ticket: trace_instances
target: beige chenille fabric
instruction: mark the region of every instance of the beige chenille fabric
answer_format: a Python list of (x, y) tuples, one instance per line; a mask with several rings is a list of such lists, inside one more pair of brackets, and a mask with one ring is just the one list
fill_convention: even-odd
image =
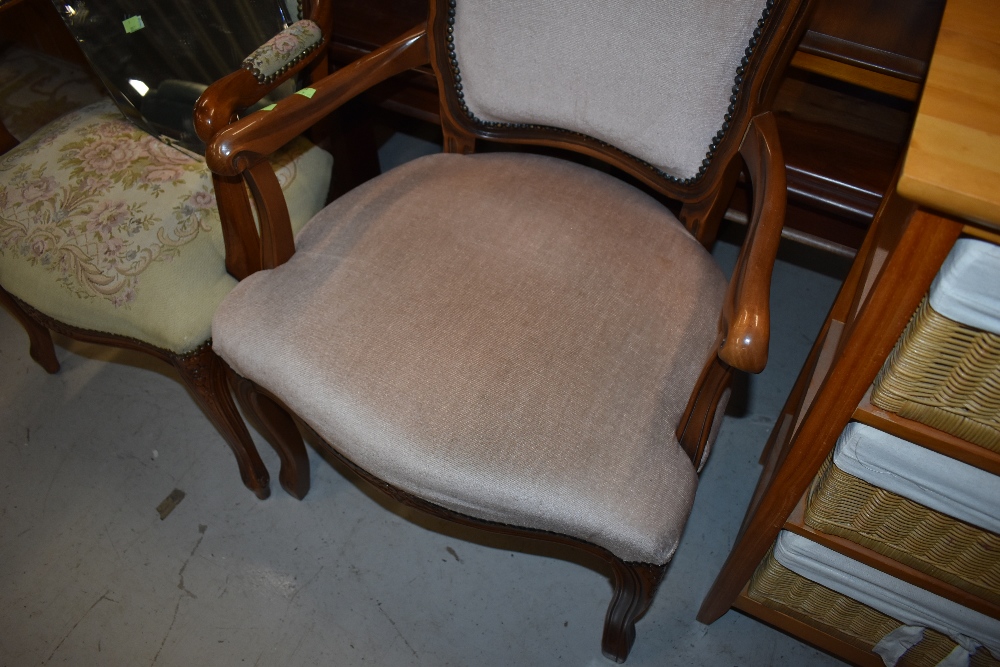
[(466, 156), (445, 154), (417, 159), (356, 189), (319, 213), (297, 237), (297, 252), (288, 264), (244, 279), (225, 299), (213, 319), (214, 348), (240, 373), (278, 395), (319, 434), (357, 464), (391, 484), (452, 510), (487, 520), (567, 534), (605, 547), (624, 560), (662, 564), (672, 555), (689, 512), (696, 485), (696, 473), (673, 433), (702, 367), (712, 352), (726, 281), (710, 257), (665, 208), (640, 191), (596, 170), (553, 158), (509, 153)]
[(606, 141), (680, 179), (696, 175), (715, 135), (721, 129), (739, 64), (767, 0), (628, 0), (627, 4), (616, 0), (591, 0), (569, 3), (552, 0), (460, 0), (455, 10), (455, 48), (465, 100), (472, 112), (482, 120), (547, 125), (578, 132)]

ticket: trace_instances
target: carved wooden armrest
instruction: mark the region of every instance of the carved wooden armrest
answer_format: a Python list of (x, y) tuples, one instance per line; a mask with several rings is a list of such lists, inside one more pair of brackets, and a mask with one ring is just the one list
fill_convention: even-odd
[(429, 54), (426, 36), (426, 24), (421, 24), (391, 42), (317, 82), (310, 87), (277, 103), (271, 109), (258, 111), (232, 124), (219, 133), (209, 145), (206, 154), (208, 165), (216, 173), (232, 177), (246, 171), (295, 137), (354, 97), (371, 87), (391, 77), (429, 62)]
[[(294, 242), (286, 204), (275, 174), (265, 158), (345, 103), (370, 87), (395, 75), (429, 62), (430, 58), (426, 35), (426, 24), (421, 24), (390, 43), (264, 110), (257, 111), (221, 129), (209, 143), (206, 153), (207, 164), (214, 173), (217, 195), (225, 192), (225, 206), (231, 209), (240, 206), (247, 211), (249, 207), (239, 178), (246, 182), (256, 205), (259, 228), (259, 243), (256, 228), (242, 216), (229, 228), (222, 221), (226, 240), (227, 270), (239, 280), (257, 270), (273, 268), (287, 261), (294, 252)], [(224, 200), (220, 195), (220, 211)]]
[[(194, 109), (194, 123), (197, 134), (207, 144), (223, 128), (236, 119), (238, 113), (259, 101), (280, 85), (307, 67), (312, 67), (314, 77), (326, 73), (325, 57), (332, 29), (330, 3), (320, 0), (311, 4), (310, 20), (297, 22), (277, 35), (245, 59), (241, 68), (210, 85), (200, 97)], [(227, 271), (239, 280), (260, 268), (261, 248), (250, 205), (240, 178), (213, 176), (225, 246)]]
[(236, 114), (259, 101), (279, 86), (326, 53), (331, 32), (328, 7), (325, 2), (314, 14), (313, 20), (298, 21), (285, 29), (245, 58), (240, 69), (210, 85), (198, 100), (194, 112), (195, 129), (202, 141), (208, 143), (217, 132), (236, 119)]
[(767, 112), (752, 118), (740, 148), (740, 152), (747, 166), (753, 189), (753, 212), (747, 230), (747, 237), (730, 281), (723, 309), (722, 325), (724, 338), (718, 353), (720, 359), (731, 366), (753, 373), (762, 371), (768, 358), (769, 332), (769, 303), (771, 276), (779, 245), (786, 209), (786, 180), (784, 162), (773, 113)]

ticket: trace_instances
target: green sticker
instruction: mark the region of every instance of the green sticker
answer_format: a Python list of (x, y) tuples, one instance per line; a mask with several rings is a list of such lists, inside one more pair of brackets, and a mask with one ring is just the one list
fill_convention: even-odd
[(308, 98), (312, 98), (317, 91), (313, 88), (306, 88), (296, 91), (296, 94), (301, 95)]
[(276, 104), (273, 103), (261, 108), (262, 111), (269, 111), (275, 108)]
[(122, 21), (123, 25), (125, 29), (126, 33), (133, 33), (145, 27), (141, 16), (137, 15)]

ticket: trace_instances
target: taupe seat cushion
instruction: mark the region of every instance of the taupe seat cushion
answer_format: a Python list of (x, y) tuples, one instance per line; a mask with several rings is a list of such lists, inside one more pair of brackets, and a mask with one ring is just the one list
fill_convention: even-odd
[(234, 369), (282, 398), (308, 424), (355, 463), (393, 485), (452, 510), (483, 519), (570, 535), (607, 548), (624, 560), (661, 564), (672, 556), (693, 500), (697, 474), (673, 435), (694, 384), (713, 347), (726, 282), (709, 255), (660, 204), (638, 190), (600, 172), (562, 160), (520, 154), (434, 155), (406, 164), (349, 193), (314, 217), (297, 237), (297, 252), (288, 264), (244, 279), (226, 298), (213, 319), (214, 347)]

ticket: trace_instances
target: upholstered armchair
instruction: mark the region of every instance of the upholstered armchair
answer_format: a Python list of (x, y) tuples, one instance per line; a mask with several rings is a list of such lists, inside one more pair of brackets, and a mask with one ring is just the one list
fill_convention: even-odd
[[(786, 188), (781, 150), (769, 105), (804, 24), (805, 2), (787, 0), (506, 3), (483, 0), (432, 0), (430, 22), (313, 85), (311, 98), (295, 96), (226, 127), (208, 145), (208, 164), (222, 178), (243, 177), (261, 215), (261, 266), (228, 294), (212, 319), (215, 349), (236, 374), (239, 394), (284, 450), (288, 479), (301, 496), (308, 488), (308, 461), (292, 412), (321, 437), (323, 447), (383, 492), (430, 514), (486, 530), (572, 545), (604, 559), (612, 573), (614, 592), (604, 625), (603, 652), (614, 660), (625, 661), (635, 636), (635, 622), (646, 610), (683, 533), (701, 469), (723, 416), (733, 369), (759, 373), (768, 358), (770, 278), (784, 216)], [(389, 76), (430, 61), (440, 84), (445, 153), (415, 160), (358, 187), (326, 207), (293, 239), (285, 203), (263, 158), (351, 97)], [(736, 268), (728, 282), (706, 249), (742, 168), (752, 184), (753, 212)], [(524, 151), (471, 154), (478, 140), (546, 147), (545, 156)], [(613, 172), (552, 155), (552, 149), (575, 152), (610, 165)], [(679, 217), (648, 193), (652, 191), (680, 201)]]
[[(280, 28), (284, 15), (274, 19), (280, 32), (245, 58), (225, 66), (229, 35), (214, 29), (200, 36), (217, 40), (212, 52), (218, 56), (204, 74), (223, 78), (205, 90), (196, 72), (181, 80), (174, 69), (138, 74), (156, 63), (130, 51), (117, 51), (110, 46), (132, 36), (114, 7), (108, 10), (121, 34), (107, 44), (80, 37), (82, 46), (108, 87), (112, 97), (69, 113), (37, 130), (0, 158), (0, 303), (20, 321), (29, 335), (32, 357), (49, 373), (59, 368), (49, 330), (82, 340), (139, 350), (169, 363), (234, 452), (244, 484), (262, 499), (269, 494), (269, 477), (231, 395), (223, 368), (211, 348), (210, 323), (215, 308), (237, 281), (227, 272), (225, 218), (245, 215), (253, 226), (253, 211), (248, 207), (227, 211), (202, 154), (195, 152), (194, 107), (202, 90), (211, 108), (203, 124), (207, 139), (249, 107), (310, 66), (318, 75), (325, 74), (325, 49), (329, 33), (329, 16), (320, 6), (309, 19)], [(292, 227), (298, 228), (325, 204), (333, 158), (304, 139), (295, 139), (264, 163), (289, 201)], [(215, 11), (215, 16), (253, 22), (254, 15), (231, 16), (247, 3), (223, 7), (211, 3), (150, 3), (141, 29), (151, 45), (157, 43), (156, 31), (179, 30), (178, 24), (161, 15), (165, 11)], [(65, 9), (73, 12), (70, 28), (105, 27), (107, 17), (98, 11), (99, 3), (67, 3)], [(258, 3), (273, 12), (276, 4)]]

